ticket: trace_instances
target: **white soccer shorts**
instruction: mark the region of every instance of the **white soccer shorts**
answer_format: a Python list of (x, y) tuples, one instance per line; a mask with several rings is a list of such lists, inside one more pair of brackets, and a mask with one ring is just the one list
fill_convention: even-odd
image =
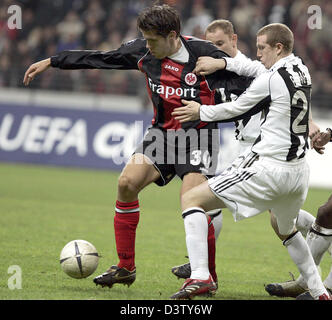
[(287, 162), (280, 161), (265, 157), (259, 157), (255, 154), (249, 154), (243, 161), (241, 165), (231, 166), (219, 175), (208, 180), (209, 185), (214, 194), (224, 202), (227, 207), (232, 213), (235, 221), (254, 216), (270, 209), (276, 217), (280, 234), (287, 235), (291, 233), (294, 227), (298, 213), (304, 202), (308, 191), (309, 175), (309, 167), (304, 159)]

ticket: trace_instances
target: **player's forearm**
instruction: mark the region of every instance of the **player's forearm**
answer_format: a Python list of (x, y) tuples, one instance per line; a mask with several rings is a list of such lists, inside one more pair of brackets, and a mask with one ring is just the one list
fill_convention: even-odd
[(251, 86), (245, 93), (240, 96), (237, 100), (229, 102), (213, 105), (202, 105), (200, 108), (200, 120), (208, 122), (215, 121), (219, 121), (228, 122), (246, 118), (246, 117), (251, 116), (263, 110), (267, 104), (271, 103), (271, 98), (268, 92), (263, 91), (260, 87), (260, 82), (266, 85), (263, 78), (261, 82), (257, 81), (255, 86)]
[(205, 122), (224, 121), (228, 122), (229, 121), (233, 121), (238, 118), (245, 114), (251, 108), (243, 108), (240, 106), (234, 101), (231, 101), (233, 102), (229, 102), (215, 105), (201, 105), (200, 110), (200, 119)]
[(97, 51), (83, 50), (69, 50), (67, 51), (63, 51), (56, 55), (51, 57), (51, 66), (56, 68), (65, 69), (88, 69), (101, 68), (103, 63), (102, 62), (102, 56), (101, 52)]
[(93, 50), (70, 50), (68, 51), (63, 51), (56, 55), (51, 57), (51, 66), (62, 69), (115, 69), (122, 70), (137, 69), (137, 63), (128, 55), (123, 54), (117, 50), (105, 52)]
[(267, 71), (265, 67), (258, 60), (254, 60), (254, 61), (248, 58), (243, 58), (243, 55), (242, 58), (235, 58), (225, 57), (224, 60), (226, 61), (226, 65), (225, 69), (236, 73), (239, 75), (250, 77), (256, 77), (263, 73)]

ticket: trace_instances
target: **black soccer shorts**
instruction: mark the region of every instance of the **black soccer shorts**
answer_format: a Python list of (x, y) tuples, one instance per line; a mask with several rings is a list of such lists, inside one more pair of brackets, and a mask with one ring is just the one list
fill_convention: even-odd
[(137, 148), (134, 153), (139, 153), (143, 154), (150, 159), (153, 164), (160, 174), (160, 178), (155, 183), (160, 186), (166, 185), (177, 175), (182, 179), (187, 173), (196, 172), (200, 173), (208, 177), (214, 176), (216, 171), (218, 159), (220, 140), (220, 133), (218, 128), (215, 123), (210, 123), (203, 128), (198, 130), (193, 128), (186, 130), (181, 129), (175, 130), (163, 130), (156, 127), (149, 128), (142, 142)]

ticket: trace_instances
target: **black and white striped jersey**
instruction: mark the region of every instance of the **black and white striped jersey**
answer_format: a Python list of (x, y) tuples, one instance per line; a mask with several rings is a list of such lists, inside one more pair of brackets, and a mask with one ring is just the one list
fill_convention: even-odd
[(200, 109), (200, 117), (202, 121), (218, 121), (225, 122), (234, 121), (262, 112), (262, 119), (260, 125), (260, 134), (252, 147), (252, 151), (260, 155), (274, 158), (278, 160), (287, 161), (304, 157), (308, 146), (307, 140), (308, 136), (308, 125), (310, 104), (311, 86), (311, 78), (307, 67), (303, 64), (301, 59), (292, 54), (276, 62), (268, 72), (263, 73), (254, 80), (250, 86), (237, 100), (213, 106), (202, 105)]

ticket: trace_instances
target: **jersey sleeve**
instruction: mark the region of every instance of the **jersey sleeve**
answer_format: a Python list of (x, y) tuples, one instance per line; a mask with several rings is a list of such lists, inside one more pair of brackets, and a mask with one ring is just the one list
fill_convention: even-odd
[(141, 39), (135, 39), (124, 44), (119, 48), (115, 50), (109, 51), (85, 50), (74, 50), (62, 51), (57, 55), (51, 57), (51, 66), (56, 68), (65, 69), (114, 69), (123, 70), (138, 69), (138, 61), (145, 55), (148, 50), (145, 45), (145, 40)]
[(269, 105), (271, 101), (271, 97), (269, 85), (269, 81), (270, 73), (264, 73), (253, 81), (249, 87), (237, 100), (220, 104), (214, 105), (202, 105), (200, 108), (200, 117), (202, 121), (209, 122), (219, 121), (220, 122), (227, 122), (234, 121), (248, 117), (261, 111)]
[(229, 57), (225, 57), (226, 65), (226, 70), (237, 73), (239, 75), (251, 77), (255, 77), (254, 78), (267, 71), (265, 67), (260, 61), (256, 60), (252, 60), (244, 55), (245, 54), (238, 54), (233, 58)]

